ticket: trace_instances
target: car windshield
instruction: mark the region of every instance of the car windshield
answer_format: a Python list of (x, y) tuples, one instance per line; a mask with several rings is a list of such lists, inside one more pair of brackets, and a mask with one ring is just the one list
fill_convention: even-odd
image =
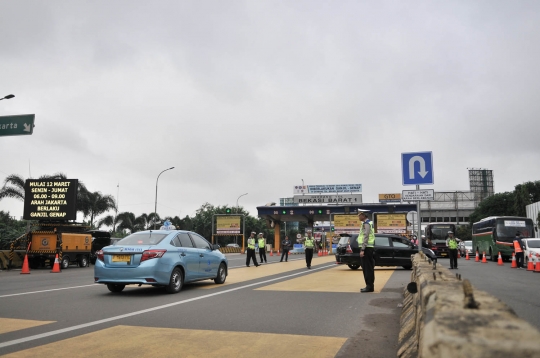
[(339, 245), (347, 245), (349, 242), (350, 237), (346, 236), (342, 236), (344, 237), (341, 237), (339, 241)]
[(498, 240), (503, 241), (512, 242), (518, 230), (521, 233), (523, 237), (532, 237), (534, 232), (532, 221), (530, 219), (524, 220), (498, 219), (496, 228)]
[(527, 243), (528, 243), (528, 247), (531, 248), (540, 248), (540, 240), (528, 240)]
[(155, 245), (162, 241), (165, 237), (170, 234), (158, 234), (150, 232), (144, 233), (137, 233), (130, 235), (119, 241), (116, 245)]

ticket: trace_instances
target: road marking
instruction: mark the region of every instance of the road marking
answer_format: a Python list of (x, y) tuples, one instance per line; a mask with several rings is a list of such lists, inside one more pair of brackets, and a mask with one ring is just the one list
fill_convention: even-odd
[(91, 284), (89, 285), (76, 286), (70, 287), (53, 289), (37, 291), (26, 292), (14, 294), (2, 295), (1, 294), (0, 298), (10, 297), (23, 295), (48, 292), (63, 290), (78, 288), (88, 287), (95, 286), (101, 286), (101, 284)]
[(34, 327), (42, 325), (51, 324), (49, 323), (54, 323), (57, 321), (41, 321), (21, 319), (0, 318), (0, 334)]
[(111, 317), (95, 321), (69, 327), (49, 332), (26, 337), (0, 343), (0, 348), (6, 347), (27, 342), (61, 334), (110, 322), (147, 313), (167, 308), (216, 296), (240, 290), (251, 287), (262, 285), (279, 280), (311, 273), (320, 270), (332, 267), (334, 264), (314, 268), (313, 270), (308, 270), (279, 277), (238, 287), (193, 298), (167, 304), (154, 307), (125, 314)]
[(198, 330), (120, 325), (98, 331), (9, 354), (3, 357), (30, 357), (43, 356), (66, 357), (77, 357), (85, 353), (93, 356), (116, 357), (125, 357), (134, 352), (137, 357), (174, 357), (178, 356), (193, 357), (334, 357), (348, 339), (343, 337), (332, 337), (250, 332), (236, 332), (205, 330)]
[[(305, 277), (300, 277), (258, 288), (255, 290), (282, 291), (322, 292), (335, 292), (356, 293), (365, 286), (362, 270), (352, 270), (343, 264), (330, 269), (318, 272), (316, 274)], [(375, 293), (380, 293), (394, 271), (394, 269), (381, 269), (375, 268)]]

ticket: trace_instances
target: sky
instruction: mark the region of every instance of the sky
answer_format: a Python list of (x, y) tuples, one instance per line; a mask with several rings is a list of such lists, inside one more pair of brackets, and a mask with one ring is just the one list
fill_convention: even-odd
[[(154, 212), (157, 177), (165, 168), (158, 181), (157, 212), (162, 216), (193, 216), (201, 204), (240, 206), (256, 216), (256, 207), (293, 195), (294, 185), (362, 184), (363, 203), (377, 203), (379, 194), (415, 189), (402, 184), (401, 153), (430, 151), (433, 155), (434, 185), (421, 186), (439, 191), (469, 190), (468, 168), (493, 169), (495, 192), (512, 191), (518, 183), (540, 180), (540, 147), (538, 143), (540, 102), (540, 3), (536, 1), (319, 1), (132, 1), (54, 1), (1, 0), (0, 9), (0, 97), (14, 93), (15, 98), (0, 101), (0, 115), (36, 114), (33, 135), (0, 137), (0, 186), (11, 173), (28, 179), (60, 172), (83, 182), (89, 190), (116, 197), (120, 210), (138, 214)], [(0, 200), (0, 209), (20, 218), (23, 214), (23, 203), (12, 199)]]

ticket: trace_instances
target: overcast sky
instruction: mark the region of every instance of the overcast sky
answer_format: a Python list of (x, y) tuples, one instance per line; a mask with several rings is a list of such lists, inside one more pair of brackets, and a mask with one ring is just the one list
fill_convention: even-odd
[[(364, 202), (377, 202), (379, 193), (399, 193), (414, 186), (402, 186), (401, 152), (433, 151), (435, 186), (422, 186), (440, 191), (469, 189), (468, 168), (493, 169), (496, 192), (512, 191), (517, 183), (540, 180), (540, 121), (540, 1), (256, 1), (48, 1), (1, 0), (0, 9), (0, 97), (13, 93), (17, 97), (0, 102), (0, 115), (36, 114), (34, 133), (30, 136), (0, 137), (0, 184), (10, 173), (33, 178), (59, 172), (84, 182), (88, 189), (119, 197), (119, 210), (137, 214), (154, 212), (156, 178), (162, 170), (175, 166), (159, 178), (158, 213), (162, 216), (192, 216), (203, 203), (235, 206), (240, 194), (239, 204), (256, 216), (256, 207), (292, 195), (294, 185), (304, 184), (362, 184)], [(23, 215), (23, 203), (12, 199), (0, 200), (0, 209), (18, 217)]]

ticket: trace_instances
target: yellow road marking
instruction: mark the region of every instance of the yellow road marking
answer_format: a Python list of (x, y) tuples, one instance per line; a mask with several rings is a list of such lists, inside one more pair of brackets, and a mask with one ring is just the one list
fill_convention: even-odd
[(34, 327), (47, 324), (53, 323), (56, 321), (40, 321), (30, 320), (18, 319), (4, 318), (0, 318), (0, 334)]
[(334, 357), (348, 338), (245, 332), (235, 332), (143, 327), (121, 325), (99, 331), (21, 351), (6, 355), (3, 357), (24, 357), (49, 356), (57, 358), (66, 357), (98, 356), (107, 357), (124, 357), (133, 355), (139, 357), (221, 357), (311, 357)]
[[(347, 265), (340, 265), (333, 268), (317, 272), (313, 274), (295, 278), (256, 289), (258, 290), (291, 291), (326, 292), (349, 292), (358, 293), (361, 288), (366, 287), (361, 269), (355, 270), (351, 270)], [(394, 271), (394, 269), (384, 268), (375, 268), (375, 292), (379, 294)]]
[[(264, 264), (258, 267), (251, 266), (229, 270), (225, 285), (239, 283), (273, 275), (275, 275), (304, 268), (307, 270), (305, 260), (299, 260), (291, 261), (291, 256), (289, 256), (289, 262), (280, 262), (273, 264)], [(314, 257), (311, 266), (323, 264), (327, 264), (331, 262), (335, 262), (335, 256)], [(217, 285), (212, 282), (214, 281), (202, 281), (194, 284), (201, 288), (205, 288), (209, 289), (218, 287), (223, 285)]]

